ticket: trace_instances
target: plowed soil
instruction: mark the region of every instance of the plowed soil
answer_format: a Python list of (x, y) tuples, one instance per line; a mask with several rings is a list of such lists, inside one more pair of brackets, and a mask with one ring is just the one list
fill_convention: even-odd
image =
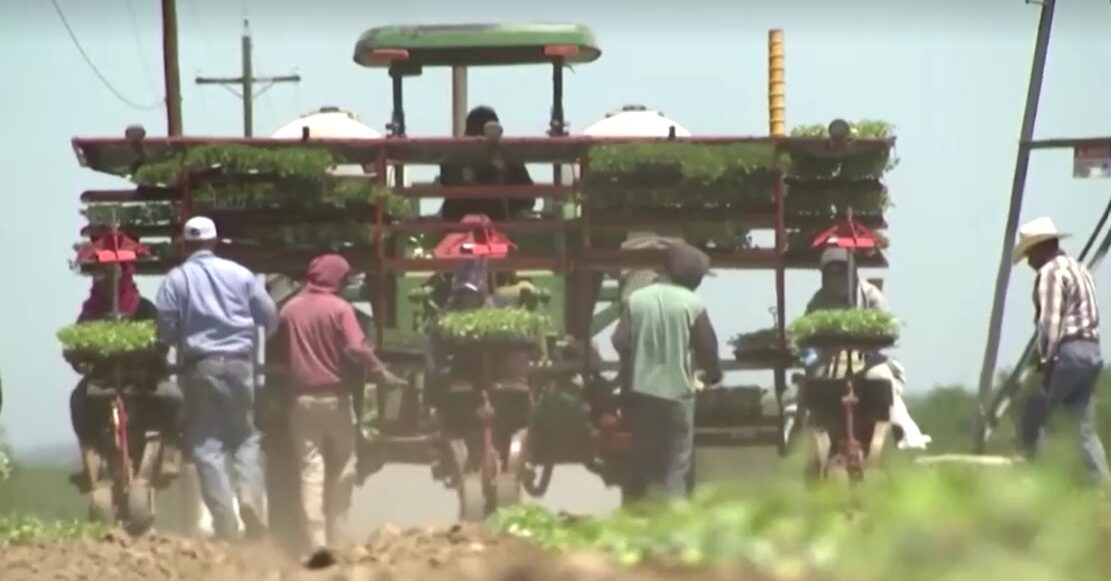
[(652, 567), (629, 570), (616, 566), (600, 556), (589, 554), (548, 554), (520, 540), (492, 534), (479, 528), (457, 526), (447, 529), (381, 529), (365, 542), (337, 550), (328, 561), (307, 564), (291, 558), (267, 543), (232, 545), (210, 541), (153, 535), (135, 540), (122, 533), (110, 533), (98, 540), (0, 546), (0, 577), (5, 581), (280, 581), (383, 581), (404, 580), (457, 581), (537, 581), (618, 580), (651, 581), (753, 579), (732, 574)]

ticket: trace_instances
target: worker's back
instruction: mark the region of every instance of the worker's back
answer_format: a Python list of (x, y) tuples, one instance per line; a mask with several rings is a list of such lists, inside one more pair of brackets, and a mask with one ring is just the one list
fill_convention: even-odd
[(632, 389), (637, 392), (656, 397), (675, 399), (689, 396), (695, 387), (691, 349), (691, 331), (695, 321), (704, 310), (701, 299), (693, 291), (668, 281), (659, 281), (633, 292), (628, 298), (628, 315), (631, 323)]

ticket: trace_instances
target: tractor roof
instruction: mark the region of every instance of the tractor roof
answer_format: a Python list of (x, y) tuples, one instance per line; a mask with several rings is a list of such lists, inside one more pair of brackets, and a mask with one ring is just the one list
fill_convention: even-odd
[(567, 63), (585, 63), (595, 61), (601, 54), (592, 32), (587, 27), (571, 24), (473, 24), (418, 26), (391, 26), (372, 28), (361, 35), (355, 47), (354, 61), (362, 66), (388, 68), (396, 59), (417, 66), (471, 66), (532, 64), (549, 63), (556, 57), (563, 57)]

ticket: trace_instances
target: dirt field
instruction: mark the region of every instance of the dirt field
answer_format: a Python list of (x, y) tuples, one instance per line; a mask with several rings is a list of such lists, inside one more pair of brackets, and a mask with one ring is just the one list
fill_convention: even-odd
[[(101, 540), (0, 546), (0, 581), (154, 581), (343, 580), (478, 580), (533, 581), (630, 579), (636, 581), (703, 579), (750, 579), (755, 577), (720, 576), (704, 571), (682, 571), (657, 566), (628, 572), (597, 555), (553, 555), (544, 553), (522, 541), (493, 535), (478, 527), (453, 526), (457, 508), (454, 494), (429, 479), (426, 467), (390, 466), (355, 492), (352, 518), (353, 532), (367, 541), (338, 551), (335, 564), (313, 571), (269, 544), (231, 546), (168, 534), (133, 539), (122, 533), (111, 533)], [(581, 514), (606, 514), (618, 506), (617, 490), (606, 489), (597, 478), (578, 467), (560, 467), (551, 490), (539, 503), (551, 509)], [(734, 452), (704, 451), (721, 465), (708, 477), (747, 476), (765, 459)], [(160, 498), (161, 510), (179, 518), (182, 499), (173, 493)]]
[(137, 540), (120, 533), (110, 533), (101, 540), (56, 544), (0, 546), (0, 570), (5, 581), (191, 581), (300, 580), (357, 581), (426, 580), (554, 581), (628, 579), (638, 581), (745, 579), (736, 575), (703, 571), (682, 571), (660, 567), (626, 571), (595, 555), (547, 555), (521, 541), (492, 535), (481, 529), (456, 526), (445, 529), (381, 529), (365, 543), (338, 551), (334, 561), (314, 570), (296, 562), (264, 544), (237, 546), (157, 535)]

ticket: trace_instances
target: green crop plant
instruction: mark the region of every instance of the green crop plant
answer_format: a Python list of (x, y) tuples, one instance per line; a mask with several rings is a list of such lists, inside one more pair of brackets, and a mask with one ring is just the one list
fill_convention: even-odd
[(108, 528), (100, 524), (90, 522), (73, 520), (49, 520), (27, 515), (10, 514), (0, 516), (0, 546), (6, 543), (17, 544), (68, 541), (100, 538), (108, 532)]
[(153, 321), (125, 321), (99, 320), (70, 325), (58, 331), (57, 336), (63, 347), (63, 351), (103, 357), (122, 355), (150, 350), (156, 346), (157, 342), (155, 325)]
[(251, 174), (272, 175), (284, 178), (299, 178), (305, 180), (322, 180), (337, 162), (333, 155), (326, 150), (313, 148), (263, 148), (240, 145), (208, 145), (188, 149), (168, 159), (142, 164), (131, 177), (135, 183), (145, 185), (176, 186), (187, 173), (208, 171), (218, 168), (225, 174)]
[(537, 342), (553, 330), (552, 320), (546, 315), (520, 308), (482, 308), (468, 311), (458, 311), (446, 313), (439, 319), (437, 326), (443, 337), (452, 342)]
[(838, 180), (804, 180), (794, 179), (789, 182), (785, 202), (785, 209), (788, 219), (793, 215), (821, 215), (828, 216), (832, 219), (836, 216), (843, 216), (850, 207), (856, 215), (881, 215), (892, 207), (888, 193), (883, 184), (876, 180), (870, 180), (855, 182), (845, 182)]
[[(888, 147), (881, 150), (867, 152), (842, 158), (826, 158), (799, 152), (793, 153), (791, 157), (793, 175), (808, 178), (830, 178), (849, 179), (878, 178), (895, 168), (899, 160), (891, 156)], [(860, 139), (894, 139), (894, 126), (887, 122), (876, 120), (862, 120), (850, 123), (850, 137)], [(805, 125), (792, 128), (791, 137), (810, 138), (828, 138), (828, 125)]]
[[(780, 348), (778, 328), (769, 328), (753, 332), (737, 334), (730, 339), (729, 343), (738, 357), (747, 354), (755, 356), (763, 356), (779, 352)], [(793, 344), (791, 333), (787, 333), (787, 344), (788, 354), (793, 357), (798, 355), (797, 347)]]
[(388, 188), (373, 183), (352, 181), (341, 178), (328, 178), (319, 182), (307, 182), (299, 180), (228, 184), (205, 183), (193, 189), (192, 198), (197, 210), (246, 210), (263, 208), (286, 209), (305, 209), (322, 206), (329, 207), (345, 207), (355, 204), (372, 204), (381, 207), (388, 217), (408, 217), (413, 213), (409, 201), (395, 194)]
[[(860, 120), (853, 122), (849, 122), (851, 137), (863, 139), (889, 139), (895, 136), (893, 125), (887, 122), (878, 120)], [(793, 127), (789, 135), (793, 137), (825, 138), (829, 136), (828, 125), (812, 124)]]
[(699, 488), (690, 499), (635, 507), (601, 518), (566, 518), (534, 505), (520, 505), (496, 513), (490, 521), (493, 527), (555, 551), (598, 550), (625, 564), (655, 561), (733, 568), (750, 575), (737, 574), (737, 578), (802, 579), (840, 579), (857, 581), (1012, 578), (1036, 581), (1066, 579), (1093, 581), (1105, 578), (1111, 529), (1106, 502), (1054, 475), (1026, 467), (979, 469), (967, 467), (929, 468), (902, 465), (887, 478), (870, 479), (852, 488), (835, 484), (809, 489), (797, 481), (770, 486), (708, 487)]
[(593, 207), (616, 208), (664, 208), (671, 207), (724, 208), (770, 202), (774, 177), (774, 148), (766, 144), (708, 144), (670, 143), (633, 143), (592, 146), (589, 155), (590, 170), (584, 183), (585, 201)]
[(899, 338), (899, 321), (888, 312), (876, 309), (830, 309), (816, 311), (798, 318), (789, 325), (791, 335), (796, 343), (803, 344), (812, 341), (830, 338), (870, 341), (885, 341)]
[(114, 222), (120, 225), (156, 225), (170, 223), (177, 219), (178, 214), (173, 202), (142, 202), (140, 203), (94, 203), (85, 207), (82, 211), (91, 225), (110, 225)]
[(0, 482), (4, 482), (10, 478), (12, 474), (13, 466), (9, 450), (6, 445), (0, 444)]
[[(191, 190), (194, 203), (199, 210), (248, 209), (272, 207), (297, 209), (323, 205), (338, 207), (361, 203), (380, 205), (390, 216), (408, 216), (413, 212), (409, 201), (395, 194), (385, 186), (363, 180), (353, 180), (331, 174), (331, 170), (342, 161), (326, 150), (313, 148), (265, 148), (237, 145), (211, 145), (188, 149), (170, 158), (147, 163), (139, 167), (131, 177), (139, 185), (177, 186), (184, 176), (191, 173), (212, 171), (217, 173), (216, 179), (202, 181)], [(254, 181), (235, 181), (228, 178), (254, 176)]]

